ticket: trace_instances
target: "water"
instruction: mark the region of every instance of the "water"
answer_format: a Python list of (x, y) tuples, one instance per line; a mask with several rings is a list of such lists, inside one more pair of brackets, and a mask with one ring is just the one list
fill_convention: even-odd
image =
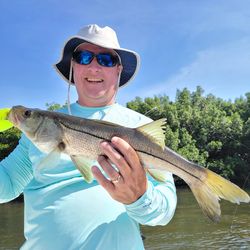
[(23, 233), (23, 203), (12, 202), (12, 203), (1, 204), (0, 207), (0, 250), (6, 250), (19, 249), (23, 242), (24, 242)]
[(159, 226), (155, 227), (143, 226), (142, 229), (143, 234), (146, 238), (144, 242), (146, 250), (185, 249), (185, 250), (204, 249), (250, 249), (250, 204), (241, 204), (240, 206), (224, 201), (221, 202), (222, 218), (220, 223), (214, 223), (209, 221), (202, 213), (190, 190), (186, 189), (178, 189), (178, 204), (176, 214), (170, 223), (166, 226)]
[[(185, 250), (204, 249), (250, 249), (250, 204), (242, 204), (239, 206), (226, 202), (222, 202), (222, 219), (220, 223), (214, 224), (204, 217), (193, 196), (188, 189), (178, 189), (178, 205), (176, 213), (170, 224), (166, 226), (159, 226), (155, 227), (143, 226), (142, 231), (146, 238), (144, 242), (146, 250), (185, 249)], [(13, 249), (19, 249), (23, 242), (23, 203), (9, 203), (0, 205), (0, 250)]]

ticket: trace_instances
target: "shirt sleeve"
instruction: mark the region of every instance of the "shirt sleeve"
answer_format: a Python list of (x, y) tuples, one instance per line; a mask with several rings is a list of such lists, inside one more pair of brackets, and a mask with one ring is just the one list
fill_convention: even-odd
[(139, 223), (143, 225), (148, 225), (152, 226), (161, 225), (166, 225), (172, 218), (174, 214), (176, 208), (177, 202), (176, 189), (174, 183), (173, 177), (171, 173), (167, 172), (166, 175), (168, 175), (168, 180), (164, 184), (160, 184), (151, 178), (149, 178), (148, 182), (148, 186), (147, 190), (143, 196), (133, 203), (125, 206), (128, 215)]
[(23, 191), (24, 187), (29, 183), (33, 176), (32, 165), (28, 155), (29, 141), (25, 136), (22, 136), (17, 146), (14, 150), (10, 155), (0, 162), (0, 203), (4, 203), (14, 199), (20, 195)]

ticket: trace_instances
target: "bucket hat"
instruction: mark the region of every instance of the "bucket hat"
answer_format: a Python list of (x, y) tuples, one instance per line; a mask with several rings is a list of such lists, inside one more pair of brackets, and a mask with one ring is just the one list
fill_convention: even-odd
[(74, 78), (70, 77), (71, 73), (71, 64), (72, 54), (79, 45), (86, 42), (105, 48), (109, 49), (113, 49), (119, 56), (123, 67), (120, 77), (119, 87), (123, 86), (133, 79), (137, 72), (139, 68), (140, 63), (140, 59), (139, 55), (135, 52), (131, 50), (125, 49), (120, 47), (117, 37), (116, 32), (111, 28), (107, 26), (101, 27), (95, 24), (91, 24), (86, 26), (79, 30), (78, 34), (71, 37), (66, 41), (62, 51), (61, 59), (57, 62), (54, 66), (61, 77), (65, 80), (70, 84), (74, 84)]

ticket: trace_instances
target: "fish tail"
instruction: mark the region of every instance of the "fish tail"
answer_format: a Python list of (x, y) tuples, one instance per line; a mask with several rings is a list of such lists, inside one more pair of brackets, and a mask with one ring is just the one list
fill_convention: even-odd
[(221, 211), (219, 201), (220, 199), (224, 199), (230, 201), (230, 202), (239, 204), (241, 202), (250, 202), (250, 198), (248, 194), (243, 190), (231, 182), (227, 180), (215, 173), (209, 170), (201, 167), (202, 173), (199, 177), (192, 176), (192, 178), (188, 178), (187, 182), (191, 189), (196, 199), (204, 214), (208, 216), (212, 221), (217, 222), (220, 220)]

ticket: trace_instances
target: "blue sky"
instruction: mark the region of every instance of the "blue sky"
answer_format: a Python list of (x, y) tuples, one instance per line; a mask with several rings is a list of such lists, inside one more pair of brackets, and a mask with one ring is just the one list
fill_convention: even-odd
[[(1, 107), (9, 107), (19, 104), (31, 107), (45, 108), (45, 103), (64, 103), (67, 95), (67, 85), (54, 70), (52, 66), (59, 59), (64, 42), (86, 24), (96, 23), (102, 26), (109, 25), (117, 31), (121, 47), (137, 51), (141, 57), (141, 68), (136, 78), (128, 85), (120, 90), (118, 97), (118, 101), (123, 104), (135, 98), (135, 96), (146, 97), (161, 94), (167, 94), (174, 101), (176, 90), (186, 87), (193, 92), (198, 84), (205, 90), (205, 94), (211, 93), (226, 100), (239, 97), (250, 91), (250, 0), (211, 0), (207, 1), (189, 0), (153, 0), (119, 0), (115, 1), (93, 0), (89, 1), (81, 0), (42, 0), (18, 0), (8, 1), (0, 0), (0, 23), (1, 31), (0, 48), (1, 56), (0, 65)], [(71, 94), (71, 101), (76, 100), (76, 95), (74, 89)]]

